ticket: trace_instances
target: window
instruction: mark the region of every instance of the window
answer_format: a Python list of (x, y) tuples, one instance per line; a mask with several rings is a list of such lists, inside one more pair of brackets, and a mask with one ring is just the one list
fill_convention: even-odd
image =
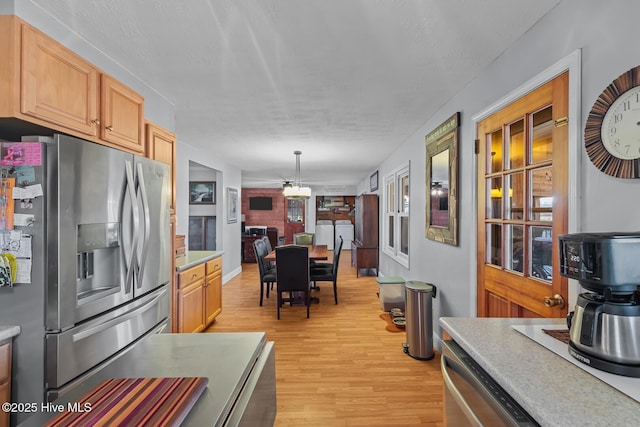
[(409, 164), (407, 163), (386, 176), (384, 180), (384, 192), (383, 196), (384, 204), (383, 214), (384, 218), (383, 235), (383, 252), (394, 259), (402, 265), (409, 268), (409, 223), (410, 201), (410, 189)]

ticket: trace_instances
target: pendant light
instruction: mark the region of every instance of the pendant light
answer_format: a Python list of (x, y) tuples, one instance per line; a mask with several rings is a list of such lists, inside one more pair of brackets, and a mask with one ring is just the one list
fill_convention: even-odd
[(290, 185), (284, 186), (283, 193), (286, 198), (298, 200), (304, 200), (309, 199), (311, 195), (311, 191), (310, 187), (304, 187), (301, 185), (300, 164), (300, 155), (303, 153), (297, 149), (294, 153), (296, 157), (296, 170), (295, 181)]

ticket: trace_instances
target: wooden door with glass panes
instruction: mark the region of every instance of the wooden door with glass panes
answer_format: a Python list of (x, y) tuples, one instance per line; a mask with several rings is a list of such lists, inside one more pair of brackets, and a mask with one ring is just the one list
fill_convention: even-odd
[(564, 73), (478, 123), (479, 154), (478, 159), (478, 255), (477, 312), (479, 317), (561, 317), (566, 315), (567, 280), (559, 275), (558, 235), (567, 232), (568, 202), (568, 73)]
[(285, 198), (284, 200), (285, 208), (285, 219), (284, 217), (285, 225), (285, 244), (293, 244), (293, 235), (305, 231), (305, 200)]

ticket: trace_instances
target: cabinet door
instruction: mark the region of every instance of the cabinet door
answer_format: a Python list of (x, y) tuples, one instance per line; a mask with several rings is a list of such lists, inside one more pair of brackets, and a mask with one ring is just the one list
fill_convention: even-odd
[(40, 32), (26, 25), (22, 25), (22, 60), (21, 83), (21, 113), (91, 136), (97, 136), (98, 120), (98, 85), (99, 71), (88, 62)]
[(175, 210), (175, 182), (176, 152), (176, 138), (174, 134), (152, 123), (147, 122), (146, 129), (147, 157), (170, 165), (171, 198), (170, 196), (170, 211), (173, 216)]
[(212, 275), (207, 276), (207, 285), (205, 289), (205, 308), (206, 324), (208, 325), (214, 321), (222, 309), (221, 286), (221, 273), (217, 273)]
[[(7, 343), (0, 346), (0, 403), (11, 402), (10, 388), (11, 374), (11, 343)], [(0, 414), (0, 427), (8, 427), (10, 424), (10, 412), (6, 411), (2, 411)]]
[(144, 101), (143, 97), (121, 83), (107, 75), (103, 74), (101, 78), (101, 139), (133, 152), (144, 155), (145, 151), (144, 138)]
[[(8, 382), (4, 382), (6, 383), (0, 384), (0, 403), (11, 402), (10, 395), (10, 386)], [(10, 423), (10, 412), (1, 411), (0, 414), (0, 427), (9, 427)]]
[(180, 332), (201, 332), (204, 328), (204, 279), (201, 279), (183, 288), (178, 291), (179, 316), (178, 327)]
[(170, 219), (171, 252), (172, 253), (171, 260), (171, 273), (172, 271), (170, 287), (171, 291), (171, 296), (170, 300), (171, 304), (171, 332), (175, 333), (179, 331), (178, 326), (178, 308), (177, 297), (178, 293), (177, 289), (176, 258), (176, 217), (171, 214)]
[(205, 307), (206, 323), (207, 325), (213, 322), (222, 309), (222, 269), (222, 258), (217, 258), (206, 262), (207, 282), (205, 293)]

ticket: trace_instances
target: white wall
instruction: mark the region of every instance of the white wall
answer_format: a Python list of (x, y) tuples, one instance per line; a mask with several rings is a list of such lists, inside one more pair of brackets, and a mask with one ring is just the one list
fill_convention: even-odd
[[(640, 16), (640, 2), (617, 0), (602, 2), (598, 0), (564, 0), (432, 117), (427, 120), (390, 158), (380, 165), (380, 180), (394, 168), (411, 158), (411, 211), (410, 268), (406, 269), (381, 252), (381, 272), (385, 275), (398, 275), (410, 280), (419, 280), (434, 283), (439, 289), (434, 305), (434, 317), (447, 316), (475, 316), (475, 262), (476, 258), (475, 237), (476, 207), (475, 202), (475, 159), (473, 144), (476, 134), (472, 117), (485, 109), (552, 65), (580, 48), (582, 55), (582, 84), (580, 114), (580, 129), (584, 129), (585, 118), (599, 94), (608, 84), (622, 73), (640, 64), (636, 40), (637, 16)], [(455, 247), (427, 240), (424, 236), (425, 216), (425, 135), (456, 111), (461, 111), (459, 175), (459, 245)], [(578, 179), (577, 222), (573, 224), (575, 231), (640, 231), (640, 214), (630, 205), (640, 206), (640, 194), (640, 181), (615, 179), (606, 175), (593, 166), (583, 148), (583, 135), (579, 132)]]

